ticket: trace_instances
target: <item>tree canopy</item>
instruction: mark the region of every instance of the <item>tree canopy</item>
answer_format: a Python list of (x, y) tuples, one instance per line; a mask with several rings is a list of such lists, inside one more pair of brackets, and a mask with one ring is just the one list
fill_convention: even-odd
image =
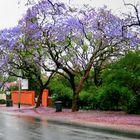
[[(20, 21), (17, 27), (10, 29), (5, 29), (1, 31), (0, 40), (1, 60), (0, 58), (1, 71), (9, 74), (19, 76), (15, 71), (20, 69), (24, 72), (31, 72), (42, 82), (40, 78), (40, 72), (46, 73), (50, 73), (51, 77), (54, 73), (58, 73), (64, 76), (70, 83), (73, 90), (73, 103), (72, 110), (75, 111), (79, 109), (77, 104), (80, 92), (86, 79), (88, 78), (90, 71), (95, 65), (102, 67), (104, 61), (106, 60), (111, 61), (118, 58), (119, 56), (124, 55), (127, 51), (131, 49), (135, 50), (140, 43), (140, 39), (138, 34), (136, 31), (129, 29), (129, 30), (122, 28), (128, 23), (128, 19), (122, 19), (114, 14), (109, 10), (105, 7), (97, 9), (86, 7), (82, 9), (73, 9), (62, 3), (48, 0), (43, 0), (34, 5), (28, 9), (26, 13)], [(75, 77), (80, 76), (79, 82)], [(46, 87), (42, 85), (42, 89)]]

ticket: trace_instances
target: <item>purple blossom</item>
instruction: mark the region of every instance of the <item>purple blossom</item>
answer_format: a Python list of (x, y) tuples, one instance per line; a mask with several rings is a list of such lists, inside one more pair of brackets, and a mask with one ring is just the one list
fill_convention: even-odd
[(37, 31), (32, 37), (37, 39), (41, 39), (42, 35), (42, 32), (41, 31)]
[(28, 26), (28, 30), (34, 30), (38, 28), (38, 25), (36, 24), (30, 23)]
[(12, 38), (11, 40), (10, 38), (9, 45), (10, 50), (13, 50), (15, 46), (15, 42), (16, 43), (14, 39)]
[(71, 17), (67, 19), (66, 19), (65, 23), (66, 21), (66, 25), (70, 26), (71, 28), (82, 29), (83, 27), (79, 20), (77, 18)]
[(38, 61), (38, 57), (34, 57), (33, 59), (34, 61)]
[[(17, 49), (24, 49), (26, 43), (26, 47), (34, 51), (32, 59), (37, 62), (38, 58), (38, 54), (36, 50), (43, 45), (47, 48), (47, 41), (56, 44), (57, 48), (55, 51), (59, 51), (59, 53), (61, 49), (63, 54), (68, 55), (68, 61), (73, 61), (70, 63), (76, 66), (78, 62), (79, 67), (86, 67), (87, 61), (89, 57), (89, 54), (93, 54), (96, 48), (99, 48), (99, 42), (102, 42), (102, 46), (108, 45), (112, 42), (117, 42), (121, 41), (122, 37), (122, 26), (124, 25), (124, 21), (118, 17), (112, 14), (111, 11), (104, 8), (101, 8), (97, 10), (93, 9), (85, 9), (78, 11), (67, 11), (66, 13), (67, 8), (64, 4), (53, 1), (49, 2), (48, 0), (43, 0), (29, 9), (28, 9), (26, 14), (19, 22), (19, 26), (1, 31), (0, 40), (0, 49), (2, 50), (3, 47), (10, 50)], [(127, 47), (131, 43), (132, 47), (133, 46), (140, 43), (140, 39), (132, 33), (133, 31), (127, 32), (127, 38), (130, 43), (122, 42), (116, 47), (122, 47), (120, 46)], [(71, 41), (71, 46), (64, 52), (64, 48), (67, 44), (68, 37)], [(47, 50), (43, 49), (45, 55), (41, 57), (46, 59)], [(8, 59), (4, 58), (5, 63), (7, 63)], [(64, 62), (66, 61), (62, 58), (59, 58)], [(87, 45), (86, 49), (82, 46)], [(88, 55), (88, 58), (85, 54), (85, 51)], [(27, 43), (25, 41), (27, 37)], [(13, 54), (16, 56), (17, 54)], [(65, 55), (59, 54), (63, 56)]]

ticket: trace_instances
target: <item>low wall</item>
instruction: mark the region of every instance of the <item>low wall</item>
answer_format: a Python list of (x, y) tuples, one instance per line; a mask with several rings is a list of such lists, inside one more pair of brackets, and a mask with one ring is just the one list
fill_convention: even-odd
[(42, 105), (43, 107), (47, 107), (48, 105), (48, 93), (49, 93), (47, 89), (45, 89), (43, 90), (42, 99)]
[(11, 98), (14, 104), (17, 104), (19, 100), (20, 97), (20, 103), (23, 104), (30, 105), (34, 106), (35, 104), (35, 91), (20, 91), (20, 95), (19, 96), (19, 91), (12, 91), (11, 96)]

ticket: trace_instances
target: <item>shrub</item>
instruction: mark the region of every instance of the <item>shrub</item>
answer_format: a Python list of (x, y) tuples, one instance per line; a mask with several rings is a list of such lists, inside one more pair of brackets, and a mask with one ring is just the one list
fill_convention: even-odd
[(81, 91), (79, 98), (80, 98), (79, 101), (79, 105), (81, 109), (89, 109), (90, 108), (89, 105), (88, 99), (90, 95), (90, 93), (86, 91)]
[(53, 98), (53, 100), (54, 102), (59, 100), (62, 101), (63, 108), (64, 107), (70, 108), (72, 103), (72, 89), (65, 84), (67, 83), (63, 81), (63, 78), (61, 81), (62, 76), (60, 79), (60, 77), (56, 77), (53, 79), (52, 80), (49, 85), (49, 89)]
[[(98, 94), (97, 98), (98, 104), (98, 108), (102, 110), (122, 110), (128, 112), (127, 109), (128, 111), (128, 105), (133, 96), (135, 95), (133, 91), (130, 90), (126, 87), (122, 87), (119, 85), (113, 83), (113, 84), (108, 85), (104, 86), (98, 90)], [(132, 107), (132, 104), (131, 105)]]
[(97, 109), (97, 103), (98, 105), (97, 98), (97, 91), (95, 87), (92, 87), (92, 91), (90, 86), (88, 91), (85, 91), (87, 90), (81, 91), (80, 96), (80, 108), (83, 109), (87, 109), (85, 110), (92, 109)]
[(134, 95), (133, 91), (132, 91), (126, 87), (120, 87), (121, 95), (120, 102), (119, 103), (121, 110), (126, 111), (127, 113), (127, 109), (128, 103), (129, 103), (131, 99)]
[(6, 104), (6, 100), (4, 99), (0, 99), (0, 104)]
[(65, 87), (61, 88), (56, 91), (54, 91), (52, 90), (53, 93), (52, 94), (53, 100), (54, 102), (59, 100), (63, 102), (62, 103), (63, 107), (67, 107), (67, 108), (71, 107), (72, 101), (72, 92), (70, 88), (68, 87)]
[(110, 86), (106, 86), (100, 89), (99, 92), (98, 99), (99, 109), (104, 110), (119, 110), (119, 103), (121, 95), (120, 93), (120, 89), (115, 85), (108, 85)]
[(116, 110), (118, 105), (118, 109), (124, 110), (128, 112), (129, 113), (139, 113), (140, 111), (139, 107), (140, 105), (140, 62), (140, 52), (138, 51), (136, 52), (130, 52), (122, 58), (119, 60), (110, 65), (103, 71), (102, 76), (103, 82), (102, 86), (103, 86), (99, 91), (99, 97), (98, 95), (99, 104), (99, 108), (105, 110)]
[(88, 100), (90, 104), (89, 103), (90, 109), (97, 109), (98, 108), (98, 104), (97, 91), (95, 91), (89, 96)]
[(137, 96), (139, 95), (133, 95), (130, 99), (127, 105), (127, 110), (126, 108), (127, 113), (130, 113), (133, 114), (131, 113), (136, 114), (140, 114), (140, 107), (139, 109), (140, 103), (140, 97)]

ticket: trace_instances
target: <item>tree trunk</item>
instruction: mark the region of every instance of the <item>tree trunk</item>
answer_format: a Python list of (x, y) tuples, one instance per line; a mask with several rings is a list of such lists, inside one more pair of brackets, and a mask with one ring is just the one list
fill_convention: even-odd
[(84, 75), (81, 79), (78, 85), (75, 90), (73, 95), (72, 106), (72, 112), (78, 111), (79, 109), (79, 95), (83, 87), (85, 80), (88, 78), (90, 70), (91, 70), (92, 64), (93, 63), (91, 63), (86, 70)]
[(79, 94), (74, 92), (72, 102), (72, 112), (75, 112), (79, 110)]
[(54, 73), (53, 71), (44, 85), (43, 84), (43, 83), (40, 77), (38, 78), (40, 82), (40, 86), (41, 84), (40, 89), (40, 93), (38, 99), (37, 98), (36, 108), (40, 106), (42, 102), (42, 98), (43, 92), (47, 85), (49, 84), (50, 80), (52, 77)]
[(35, 108), (41, 107), (40, 106), (42, 102), (42, 97), (44, 88), (41, 88), (40, 94), (39, 95), (37, 99), (37, 102)]

